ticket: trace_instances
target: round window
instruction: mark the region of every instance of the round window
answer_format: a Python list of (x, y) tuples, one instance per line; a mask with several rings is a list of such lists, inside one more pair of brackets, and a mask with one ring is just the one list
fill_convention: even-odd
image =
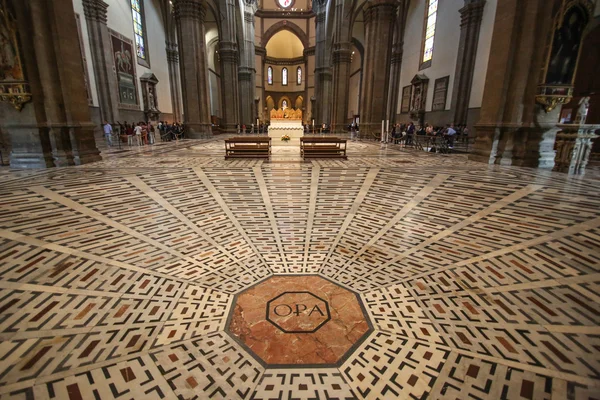
[(292, 6), (294, 0), (276, 0), (276, 4), (277, 3), (279, 7), (286, 9)]

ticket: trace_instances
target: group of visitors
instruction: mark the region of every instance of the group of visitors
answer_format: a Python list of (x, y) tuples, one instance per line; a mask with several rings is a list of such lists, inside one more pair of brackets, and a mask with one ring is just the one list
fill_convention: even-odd
[(248, 126), (244, 124), (239, 125), (239, 122), (236, 126), (236, 130), (237, 134), (247, 134), (245, 133), (252, 134), (264, 134), (268, 133), (268, 129), (269, 125), (261, 122), (258, 125), (252, 124)]
[(157, 127), (160, 133), (161, 140), (166, 141), (177, 140), (183, 138), (184, 134), (184, 128), (183, 124), (177, 123), (178, 122), (170, 123), (163, 121), (159, 121)]
[(405, 145), (412, 145), (415, 136), (441, 137), (445, 139), (449, 148), (453, 148), (456, 140), (458, 139), (464, 142), (468, 140), (469, 132), (467, 125), (460, 125), (448, 124), (444, 127), (434, 126), (432, 124), (426, 123), (422, 126), (421, 125), (415, 126), (413, 122), (411, 122), (404, 124), (397, 124), (393, 126), (391, 134), (393, 142), (397, 144), (404, 141)]
[[(116, 121), (116, 124), (111, 124), (104, 120), (103, 131), (108, 146), (113, 147), (113, 135), (118, 134), (124, 142), (126, 137), (128, 145), (132, 145), (137, 144), (138, 146), (155, 143), (155, 134), (158, 129), (161, 140), (175, 140), (181, 138), (185, 132), (182, 124), (176, 123), (169, 124), (165, 121), (159, 121), (156, 127), (151, 123), (147, 123), (143, 121), (132, 123)], [(117, 133), (114, 129), (118, 127)]]

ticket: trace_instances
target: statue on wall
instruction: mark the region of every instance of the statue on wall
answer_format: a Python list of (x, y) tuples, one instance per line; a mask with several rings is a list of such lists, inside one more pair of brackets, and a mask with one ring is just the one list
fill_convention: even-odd
[(154, 111), (156, 110), (156, 105), (154, 97), (153, 90), (151, 86), (149, 86), (148, 89), (148, 95), (147, 93), (148, 99), (148, 109)]
[(579, 102), (579, 107), (575, 121), (575, 122), (584, 125), (588, 114), (590, 97), (587, 97), (587, 96), (582, 98)]
[(270, 119), (274, 119), (277, 118), (277, 111), (274, 107), (272, 110), (271, 108), (270, 115)]
[(153, 73), (148, 72), (143, 75), (140, 80), (142, 84), (142, 89), (144, 104), (144, 111), (146, 115), (147, 121), (158, 121), (160, 116), (160, 112), (158, 108), (158, 103), (156, 87), (158, 80)]

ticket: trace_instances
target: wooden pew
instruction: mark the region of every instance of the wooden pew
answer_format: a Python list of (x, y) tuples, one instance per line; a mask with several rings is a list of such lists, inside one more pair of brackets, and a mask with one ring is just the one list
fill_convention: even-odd
[(234, 158), (269, 158), (271, 153), (271, 137), (265, 136), (256, 136), (254, 137), (237, 137), (225, 139), (225, 159)]
[(338, 158), (347, 159), (346, 150), (347, 140), (334, 137), (300, 137), (300, 146), (301, 154), (304, 159), (309, 158)]

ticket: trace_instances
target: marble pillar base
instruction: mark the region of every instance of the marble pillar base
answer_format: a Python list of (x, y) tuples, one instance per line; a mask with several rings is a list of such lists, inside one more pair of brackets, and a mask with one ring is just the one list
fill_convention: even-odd
[(185, 136), (190, 139), (206, 139), (212, 137), (212, 128), (211, 124), (195, 123), (185, 123)]

